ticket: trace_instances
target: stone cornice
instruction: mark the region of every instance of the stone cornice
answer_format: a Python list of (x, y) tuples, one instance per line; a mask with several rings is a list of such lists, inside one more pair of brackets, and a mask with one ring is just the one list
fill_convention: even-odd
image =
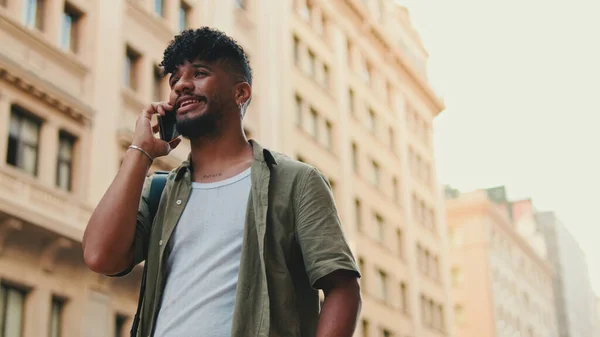
[(11, 84), (15, 87), (27, 92), (38, 99), (43, 101), (49, 105), (64, 113), (72, 118), (85, 124), (91, 124), (95, 112), (94, 109), (78, 98), (64, 91), (52, 83), (25, 69), (19, 65), (13, 62), (4, 55), (0, 54), (0, 79)]

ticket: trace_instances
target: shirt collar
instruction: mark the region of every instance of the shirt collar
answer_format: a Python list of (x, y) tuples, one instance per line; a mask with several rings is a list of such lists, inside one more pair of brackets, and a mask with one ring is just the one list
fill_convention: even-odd
[[(252, 145), (254, 161), (265, 162), (271, 169), (272, 165), (277, 165), (277, 162), (274, 156), (268, 149), (264, 148), (257, 142), (255, 140), (249, 139), (249, 143)], [(192, 166), (191, 153), (189, 153), (186, 160), (176, 169), (176, 175), (175, 180), (179, 180), (187, 172), (191, 172)]]

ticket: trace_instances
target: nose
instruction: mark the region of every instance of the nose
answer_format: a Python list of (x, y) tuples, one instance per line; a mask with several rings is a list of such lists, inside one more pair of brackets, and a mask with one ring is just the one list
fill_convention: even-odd
[(173, 89), (177, 95), (181, 95), (184, 93), (192, 93), (194, 90), (194, 84), (192, 80), (189, 76), (182, 76), (173, 87)]

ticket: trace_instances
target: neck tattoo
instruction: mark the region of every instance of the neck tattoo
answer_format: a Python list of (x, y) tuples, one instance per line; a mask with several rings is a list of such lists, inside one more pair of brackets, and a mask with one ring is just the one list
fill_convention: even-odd
[(222, 176), (222, 173), (218, 173), (214, 174), (206, 174), (202, 176), (203, 179), (207, 179), (214, 178)]

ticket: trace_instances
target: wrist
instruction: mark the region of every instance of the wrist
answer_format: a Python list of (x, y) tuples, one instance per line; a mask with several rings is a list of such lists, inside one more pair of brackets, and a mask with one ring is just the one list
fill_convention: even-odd
[(154, 162), (155, 158), (146, 150), (145, 150), (143, 146), (140, 146), (133, 144), (128, 147), (128, 151), (137, 153), (137, 156), (140, 156), (147, 161), (150, 165)]

